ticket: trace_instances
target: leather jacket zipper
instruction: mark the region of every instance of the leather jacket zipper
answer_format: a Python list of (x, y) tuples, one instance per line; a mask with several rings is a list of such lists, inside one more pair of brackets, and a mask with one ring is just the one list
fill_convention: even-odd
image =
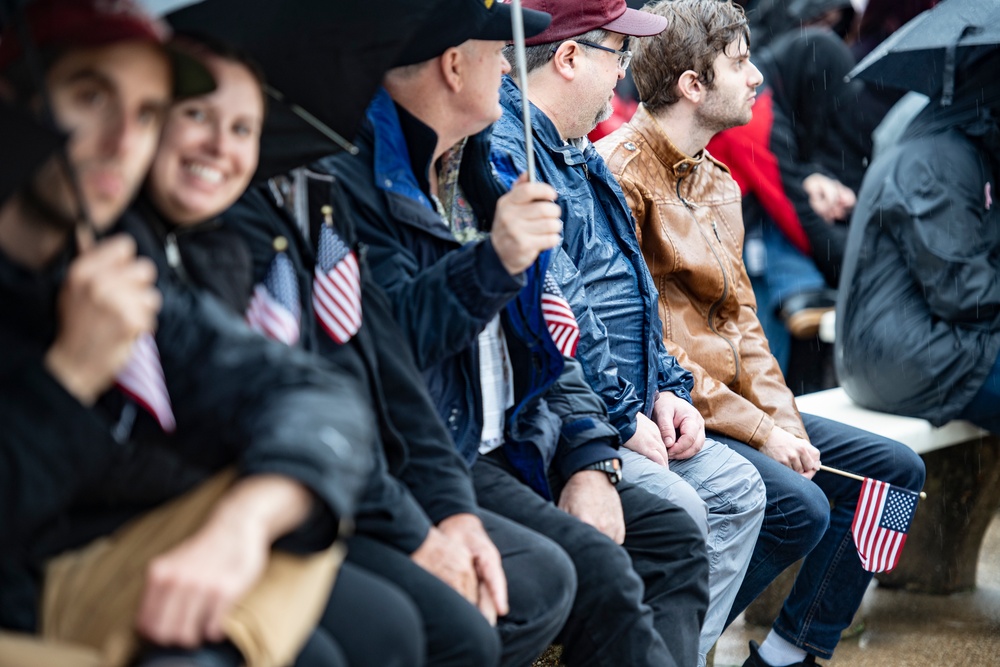
[[(711, 305), (708, 315), (708, 325), (711, 331), (725, 341), (732, 351), (735, 367), (734, 381), (738, 381), (741, 373), (740, 358), (733, 342), (719, 332), (715, 325), (715, 316), (727, 299), (729, 290), (728, 277), (724, 264), (717, 250), (706, 235), (693, 212), (695, 206), (684, 198), (680, 190), (683, 176), (676, 181), (676, 194), (685, 207), (694, 222), (696, 227), (715, 257), (723, 277), (723, 292), (720, 298)], [(712, 227), (717, 239), (721, 245), (721, 240), (718, 230), (716, 221), (712, 220)]]

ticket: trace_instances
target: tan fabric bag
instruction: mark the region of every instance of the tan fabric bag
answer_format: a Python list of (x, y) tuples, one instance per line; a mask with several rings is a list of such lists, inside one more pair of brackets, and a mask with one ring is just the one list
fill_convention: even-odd
[[(133, 628), (149, 562), (197, 531), (212, 508), (237, 478), (233, 470), (220, 473), (189, 493), (133, 521), (109, 537), (97, 540), (83, 549), (58, 556), (47, 565), (41, 615), (41, 637), (33, 639), (60, 651), (62, 643), (95, 650), (101, 667), (122, 667), (133, 657), (141, 641)], [(248, 595), (231, 610), (224, 623), (226, 633), (243, 655), (249, 667), (281, 667), (291, 664), (321, 616), (346, 550), (338, 543), (323, 552), (303, 557), (274, 551), (261, 579)], [(0, 667), (6, 667), (7, 635), (0, 636)], [(53, 659), (38, 664), (56, 665), (77, 664)], [(12, 639), (23, 651), (24, 637)], [(12, 667), (34, 664), (27, 662), (11, 662)]]

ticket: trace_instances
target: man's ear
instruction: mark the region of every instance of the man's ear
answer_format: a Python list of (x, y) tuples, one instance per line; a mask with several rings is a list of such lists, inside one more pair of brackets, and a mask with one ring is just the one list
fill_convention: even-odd
[(559, 45), (551, 60), (551, 63), (558, 74), (567, 81), (572, 81), (576, 76), (579, 65), (579, 60), (582, 56), (582, 47), (574, 41), (570, 40)]
[(691, 70), (687, 70), (680, 75), (677, 85), (679, 96), (693, 103), (697, 104), (701, 102), (704, 96), (706, 88), (704, 83), (700, 79), (696, 72)]
[(463, 78), (464, 72), (465, 58), (464, 54), (459, 47), (449, 47), (438, 59), (439, 65), (443, 80), (448, 88), (454, 93), (460, 92), (464, 85)]

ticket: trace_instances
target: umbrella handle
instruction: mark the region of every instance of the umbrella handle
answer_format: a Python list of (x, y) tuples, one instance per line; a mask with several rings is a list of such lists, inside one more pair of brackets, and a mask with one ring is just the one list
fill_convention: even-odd
[(537, 180), (536, 176), (530, 108), (530, 102), (528, 96), (525, 47), (525, 39), (522, 9), (520, 0), (511, 0), (511, 15), (516, 67), (519, 77), (518, 84), (521, 94), (522, 116), (525, 132), (525, 147), (528, 178), (530, 183)]

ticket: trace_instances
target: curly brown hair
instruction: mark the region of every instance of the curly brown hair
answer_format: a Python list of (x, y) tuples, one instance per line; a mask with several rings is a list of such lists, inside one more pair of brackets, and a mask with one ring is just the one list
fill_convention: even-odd
[(749, 48), (750, 38), (748, 23), (742, 7), (729, 0), (661, 0), (642, 9), (667, 19), (667, 27), (658, 35), (632, 39), (633, 60), (632, 65), (633, 76), (641, 101), (653, 113), (677, 102), (680, 98), (676, 87), (680, 77), (686, 70), (694, 71), (706, 86), (711, 86), (714, 80), (714, 59), (742, 37)]

